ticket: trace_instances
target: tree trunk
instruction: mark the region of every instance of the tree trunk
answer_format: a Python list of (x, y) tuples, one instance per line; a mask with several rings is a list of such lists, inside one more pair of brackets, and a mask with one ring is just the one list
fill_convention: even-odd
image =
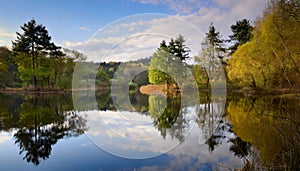
[(34, 73), (32, 77), (32, 85), (34, 89), (35, 92), (37, 89), (37, 81), (35, 73), (35, 54), (34, 47), (35, 49), (34, 44), (33, 42), (32, 44), (32, 55), (31, 53), (32, 57), (32, 67), (34, 71)]
[(32, 78), (32, 84), (35, 92), (36, 89), (37, 91), (37, 80), (35, 75), (33, 75)]

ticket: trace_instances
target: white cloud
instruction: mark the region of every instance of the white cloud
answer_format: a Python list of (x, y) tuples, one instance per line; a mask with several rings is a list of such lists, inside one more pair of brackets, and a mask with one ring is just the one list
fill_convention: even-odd
[(138, 2), (146, 4), (157, 4), (161, 1), (157, 0), (131, 0), (134, 2)]
[[(117, 60), (122, 61), (151, 56), (155, 51), (163, 39), (169, 41), (173, 37), (177, 37), (179, 34), (183, 34), (187, 39), (187, 44), (194, 50), (194, 54), (197, 54), (200, 48), (200, 41), (204, 34), (188, 23), (179, 16), (171, 16), (155, 14), (147, 14), (139, 16), (133, 16), (130, 18), (123, 19), (130, 22), (127, 23), (122, 20), (111, 25), (101, 30), (93, 37), (89, 40), (84, 42), (64, 42), (64, 45), (69, 48), (80, 49), (88, 56), (90, 60), (99, 61), (110, 61)], [(141, 18), (146, 18), (146, 20), (142, 22)]]
[(87, 27), (82, 26), (77, 28), (80, 30), (87, 31), (93, 31), (93, 30)]
[(5, 30), (0, 28), (0, 46), (6, 46), (11, 44), (11, 41), (15, 39), (16, 38), (16, 34), (12, 33), (9, 32)]
[(14, 38), (15, 36), (15, 34), (11, 33), (8, 32), (0, 28), (0, 37), (5, 37)]
[[(169, 0), (165, 1), (147, 0), (136, 1), (143, 3), (156, 4), (164, 3), (170, 6), (171, 9), (176, 8), (181, 8), (188, 9), (192, 7), (194, 12), (184, 15), (181, 13), (172, 16), (149, 14), (133, 16), (121, 19), (101, 29), (89, 40), (78, 42), (73, 42), (67, 41), (62, 44), (68, 48), (80, 50), (87, 55), (89, 60), (100, 61), (122, 61), (131, 60), (139, 58), (151, 56), (163, 39), (168, 40), (181, 34), (185, 36), (187, 40), (186, 44), (191, 48), (193, 53), (191, 56), (196, 55), (200, 51), (204, 33), (207, 32), (210, 23), (213, 22), (216, 28), (223, 36), (222, 38), (227, 39), (231, 33), (230, 26), (238, 20), (245, 18), (252, 21), (262, 14), (263, 9), (267, 1), (261, 0), (247, 0), (243, 1), (235, 0), (212, 0), (208, 3), (205, 1), (190, 0), (186, 1)], [(181, 7), (175, 7), (176, 5)]]
[(184, 0), (186, 1), (180, 0), (165, 0), (161, 1), (157, 0), (132, 0), (135, 2), (139, 2), (145, 4), (162, 4), (167, 6), (171, 9), (179, 13), (183, 13), (185, 14), (190, 13), (196, 10), (203, 4), (206, 4), (206, 1), (204, 0)]

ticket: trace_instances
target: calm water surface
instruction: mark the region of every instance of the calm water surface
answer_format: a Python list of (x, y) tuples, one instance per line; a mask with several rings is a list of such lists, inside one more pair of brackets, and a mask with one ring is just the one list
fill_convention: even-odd
[[(287, 169), (296, 170), (300, 168), (300, 96), (279, 96), (247, 97), (236, 95), (212, 99), (206, 94), (201, 95), (200, 104), (190, 103), (183, 103), (181, 96), (176, 93), (168, 96), (160, 94), (148, 96), (132, 92), (130, 94), (130, 106), (120, 103), (117, 111), (114, 100), (109, 91), (102, 91), (96, 92), (95, 100), (93, 92), (86, 91), (72, 100), (72, 94), (7, 95), (0, 93), (0, 170), (229, 170), (240, 169), (244, 167), (265, 170), (280, 170)], [(80, 105), (74, 108), (73, 101), (74, 99)], [(91, 101), (96, 100), (96, 107)]]

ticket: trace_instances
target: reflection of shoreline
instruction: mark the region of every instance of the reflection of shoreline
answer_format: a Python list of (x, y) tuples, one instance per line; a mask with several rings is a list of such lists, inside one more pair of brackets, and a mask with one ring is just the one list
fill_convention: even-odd
[(85, 87), (62, 90), (64, 89), (53, 89), (43, 90), (35, 91), (27, 90), (27, 89), (23, 87), (24, 88), (4, 88), (0, 89), (0, 94), (58, 94), (69, 93), (74, 91), (78, 92), (79, 91), (87, 91), (104, 90), (109, 90), (110, 88), (110, 86), (104, 87), (106, 86), (98, 86), (94, 87)]

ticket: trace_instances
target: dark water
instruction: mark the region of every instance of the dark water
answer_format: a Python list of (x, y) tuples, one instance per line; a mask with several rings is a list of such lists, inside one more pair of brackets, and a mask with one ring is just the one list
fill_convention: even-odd
[[(157, 94), (149, 96), (143, 95), (136, 92), (130, 92), (129, 98), (131, 105), (122, 102), (122, 97), (113, 99), (109, 91), (90, 92), (88, 91), (72, 98), (72, 94), (7, 95), (0, 93), (0, 170), (231, 170), (245, 168), (255, 170), (296, 170), (300, 168), (300, 96), (278, 96), (246, 97), (238, 95), (212, 99), (207, 94), (202, 94), (200, 98), (200, 104), (190, 103), (183, 103), (183, 99), (180, 94), (174, 93), (169, 95)], [(75, 108), (72, 101), (76, 101)]]

